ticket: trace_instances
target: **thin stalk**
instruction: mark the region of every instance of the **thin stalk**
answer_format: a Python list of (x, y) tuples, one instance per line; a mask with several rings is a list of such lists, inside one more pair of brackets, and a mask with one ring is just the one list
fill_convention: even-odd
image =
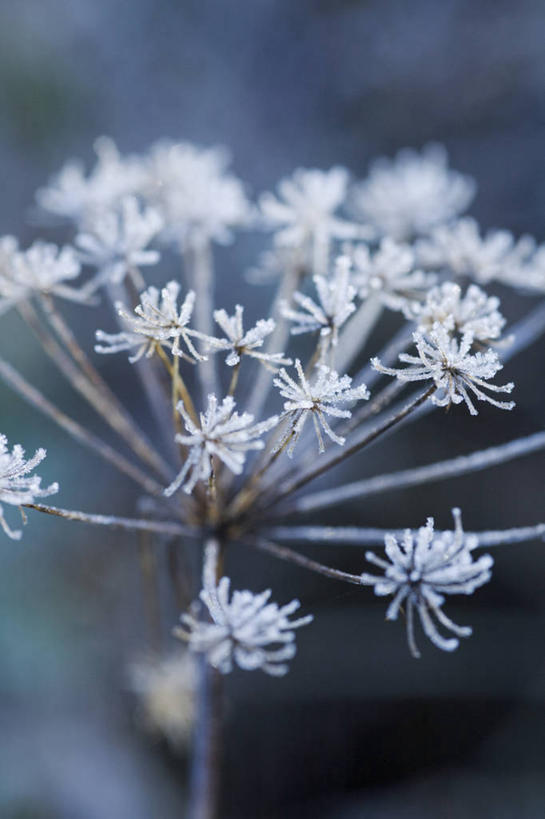
[(41, 392), (31, 385), (10, 365), (0, 358), (0, 376), (18, 395), (45, 415), (54, 421), (74, 438), (111, 464), (138, 484), (149, 494), (162, 496), (163, 492), (163, 487), (122, 455), (63, 412), (45, 397)]
[[(212, 248), (209, 240), (196, 240), (185, 253), (185, 262), (191, 287), (195, 290), (196, 295), (195, 306), (195, 324), (197, 331), (206, 336), (213, 336), (214, 292), (214, 278)], [(207, 397), (211, 392), (219, 397), (219, 386), (215, 356), (211, 355), (199, 364), (198, 373), (200, 379), (203, 403), (207, 404)]]
[(233, 369), (229, 387), (227, 395), (231, 397), (234, 396), (238, 383), (240, 371), (241, 359), (234, 365)]
[(340, 454), (324, 459), (320, 465), (297, 477), (281, 486), (266, 505), (266, 509), (272, 505), (276, 505), (280, 500), (297, 491), (305, 485), (370, 444), (382, 435), (397, 425), (424, 403), (435, 392), (436, 388), (435, 384), (410, 402), (401, 410), (345, 449)]
[(381, 316), (383, 309), (382, 302), (376, 297), (371, 297), (363, 303), (348, 321), (342, 333), (339, 346), (339, 355), (336, 361), (336, 369), (342, 373), (346, 372), (359, 353), (363, 351), (369, 338)]
[(152, 651), (156, 654), (161, 653), (162, 645), (161, 613), (158, 584), (158, 570), (155, 550), (151, 546), (148, 534), (141, 531), (139, 541), (139, 561), (145, 612), (148, 625), (149, 639)]
[(62, 316), (58, 310), (52, 297), (48, 295), (42, 295), (41, 302), (46, 316), (57, 336), (66, 346), (70, 354), (102, 398), (100, 402), (99, 409), (102, 416), (120, 435), (143, 461), (156, 470), (158, 474), (166, 480), (170, 480), (172, 476), (170, 469), (125, 408), (93, 365), (80, 345)]
[[(200, 686), (191, 775), (191, 794), (189, 814), (190, 819), (218, 819), (219, 815), (221, 780), (222, 752), (222, 709), (223, 690), (221, 674), (209, 665), (203, 657), (200, 666)], [(216, 584), (222, 575), (222, 545), (215, 539), (210, 539), (205, 546), (202, 583), (204, 589)]]
[(172, 381), (173, 406), (175, 422), (177, 414), (176, 409), (177, 400), (174, 396), (178, 396), (183, 402), (186, 410), (195, 424), (199, 427), (199, 418), (189, 392), (179, 371), (179, 361), (178, 357), (174, 357), (177, 361), (171, 362), (167, 355), (159, 344), (157, 348), (157, 353), (164, 365)]
[(309, 558), (287, 547), (279, 545), (264, 538), (258, 538), (250, 541), (251, 545), (278, 558), (295, 564), (303, 568), (333, 579), (361, 586), (361, 579), (359, 575), (356, 575), (332, 568)]
[(377, 476), (343, 485), (335, 488), (314, 493), (295, 500), (288, 506), (282, 508), (283, 514), (304, 513), (314, 510), (336, 505), (356, 498), (358, 499), (391, 490), (397, 490), (450, 478), (489, 468), (545, 448), (545, 432), (540, 432), (532, 435), (515, 439), (507, 443), (453, 458), (414, 468)]
[(195, 536), (195, 532), (189, 527), (173, 521), (158, 521), (126, 518), (113, 515), (103, 515), (87, 513), (76, 510), (69, 510), (41, 504), (30, 503), (32, 504), (24, 504), (24, 508), (32, 509), (45, 514), (69, 520), (116, 529), (132, 531), (143, 531), (153, 533), (169, 535)]

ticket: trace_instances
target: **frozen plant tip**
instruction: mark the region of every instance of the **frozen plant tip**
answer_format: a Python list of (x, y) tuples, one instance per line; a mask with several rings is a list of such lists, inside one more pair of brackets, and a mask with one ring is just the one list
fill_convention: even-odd
[[(38, 498), (50, 496), (58, 491), (58, 484), (54, 483), (45, 488), (41, 488), (41, 477), (29, 474), (46, 458), (46, 449), (38, 449), (30, 460), (25, 460), (25, 451), (20, 445), (15, 445), (10, 453), (6, 436), (0, 434), (0, 501), (15, 506), (20, 506), (32, 503)], [(19, 539), (22, 534), (20, 530), (11, 530), (5, 520), (2, 508), (0, 505), (0, 525), (6, 534), (13, 539)]]
[(470, 394), (501, 409), (510, 410), (515, 406), (514, 402), (498, 401), (484, 391), (510, 393), (515, 386), (511, 382), (501, 386), (495, 385), (489, 382), (502, 367), (497, 354), (489, 349), (484, 352), (471, 353), (473, 338), (472, 333), (465, 333), (460, 340), (451, 336), (444, 325), (436, 323), (427, 337), (417, 331), (412, 335), (417, 348), (418, 356), (403, 353), (399, 355), (399, 360), (410, 365), (405, 369), (397, 369), (383, 366), (378, 358), (372, 359), (372, 366), (379, 372), (396, 377), (403, 382), (430, 380), (434, 381), (436, 390), (431, 396), (431, 401), (438, 406), (447, 406), (465, 402), (472, 416), (478, 414)]
[(20, 250), (12, 237), (3, 237), (0, 249), (0, 313), (5, 312), (8, 308), (37, 294), (51, 294), (74, 302), (85, 302), (89, 297), (83, 289), (77, 289), (65, 283), (76, 279), (80, 274), (81, 266), (74, 249), (68, 246), (60, 248), (53, 244), (36, 240), (27, 250)]
[[(462, 527), (460, 509), (453, 509), (454, 531), (435, 532), (433, 518), (429, 518), (426, 525), (415, 532), (407, 529), (400, 539), (393, 534), (386, 534), (385, 541), (386, 560), (371, 552), (366, 553), (367, 560), (383, 570), (385, 575), (378, 576), (361, 574), (362, 585), (373, 585), (376, 596), (394, 596), (386, 612), (386, 620), (397, 620), (401, 608), (405, 603), (407, 636), (411, 654), (415, 657), (421, 656), (415, 642), (414, 625), (414, 614), (415, 608), (425, 634), (437, 647), (445, 651), (453, 651), (459, 646), (459, 637), (470, 637), (472, 628), (457, 626), (442, 610), (446, 595), (457, 594), (470, 595), (490, 579), (493, 560), (489, 555), (484, 555), (473, 561), (472, 550), (477, 547), (477, 537), (466, 536)], [(438, 623), (456, 636), (447, 638), (441, 635), (434, 621), (433, 616)]]
[(263, 449), (264, 443), (258, 438), (277, 424), (278, 419), (276, 415), (255, 425), (253, 416), (248, 413), (239, 414), (235, 410), (235, 400), (228, 395), (219, 405), (215, 395), (209, 395), (207, 411), (200, 413), (200, 427), (195, 423), (188, 413), (182, 401), (178, 403), (178, 410), (182, 416), (188, 435), (176, 434), (176, 441), (188, 449), (188, 454), (183, 467), (174, 481), (164, 492), (168, 497), (181, 487), (190, 495), (199, 480), (209, 484), (213, 478), (213, 457), (217, 456), (234, 474), (241, 474), (247, 451)]
[(300, 360), (296, 359), (295, 364), (299, 380), (299, 384), (282, 368), (274, 382), (285, 399), (283, 417), (289, 419), (290, 423), (284, 435), (276, 445), (277, 451), (287, 446), (287, 454), (292, 458), (294, 449), (309, 416), (313, 419), (320, 452), (325, 450), (322, 431), (334, 442), (342, 446), (345, 442), (345, 438), (334, 433), (325, 416), (337, 418), (351, 418), (351, 412), (347, 409), (340, 409), (338, 404), (352, 403), (369, 398), (369, 391), (363, 384), (356, 388), (351, 388), (352, 380), (347, 374), (341, 377), (333, 370), (324, 365), (319, 365), (316, 377), (310, 382), (304, 373)]
[(270, 602), (271, 589), (256, 595), (249, 591), (234, 591), (230, 600), (230, 579), (224, 576), (215, 587), (203, 589), (199, 595), (213, 622), (202, 621), (193, 613), (183, 615), (181, 619), (182, 625), (175, 630), (175, 635), (187, 641), (192, 651), (205, 654), (208, 662), (223, 674), (230, 673), (236, 663), (243, 670), (261, 670), (272, 676), (284, 676), (288, 670), (287, 662), (295, 656), (296, 651), (294, 630), (311, 622), (314, 616), (309, 615), (290, 621), (289, 617), (300, 608), (299, 600), (294, 600), (282, 607)]
[(382, 157), (374, 161), (367, 178), (355, 186), (352, 192), (352, 211), (359, 218), (375, 227), (383, 235), (389, 235), (396, 239), (409, 239), (426, 233), (436, 225), (450, 221), (468, 207), (475, 194), (475, 184), (472, 179), (448, 168), (448, 156), (443, 146), (433, 144), (425, 147), (421, 153), (408, 149), (400, 151), (393, 160)]
[(244, 308), (240, 305), (236, 305), (235, 312), (231, 317), (224, 309), (214, 311), (214, 319), (226, 335), (226, 339), (208, 338), (207, 343), (208, 347), (215, 350), (228, 352), (226, 359), (226, 364), (231, 367), (238, 365), (244, 355), (257, 359), (265, 366), (275, 370), (281, 365), (288, 365), (293, 362), (281, 353), (268, 353), (261, 350), (265, 340), (274, 330), (276, 326), (274, 319), (258, 320), (255, 326), (249, 330), (244, 331), (243, 324), (243, 314)]

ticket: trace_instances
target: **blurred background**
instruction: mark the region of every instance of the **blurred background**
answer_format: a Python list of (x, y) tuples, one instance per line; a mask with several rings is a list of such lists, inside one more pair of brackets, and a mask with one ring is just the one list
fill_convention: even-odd
[[(225, 144), (233, 150), (234, 168), (253, 192), (268, 189), (297, 166), (326, 168), (339, 163), (363, 177), (372, 157), (435, 140), (447, 145), (453, 167), (475, 176), (480, 190), (472, 211), (485, 227), (499, 226), (545, 238), (545, 7), (541, 0), (415, 0), (411, 3), (356, 0), (214, 0), (4, 0), (0, 5), (0, 234), (15, 233), (25, 244), (38, 235), (54, 236), (32, 223), (33, 192), (70, 156), (92, 161), (92, 140), (102, 133), (113, 137), (122, 151), (141, 151), (159, 137)], [(473, 597), (450, 605), (452, 619), (474, 625), (474, 636), (450, 657), (425, 644), (420, 662), (409, 658), (402, 626), (384, 623), (384, 601), (238, 549), (230, 557), (229, 573), (256, 590), (271, 585), (279, 602), (299, 596), (317, 620), (299, 639), (299, 655), (285, 681), (237, 672), (228, 679), (224, 816), (228, 819), (473, 819), (545, 816), (545, 556), (542, 542), (498, 550), (493, 581)], [(10, 819), (167, 819), (183, 815), (186, 793), (185, 762), (140, 731), (128, 690), (127, 667), (145, 646), (139, 569), (135, 540), (33, 515), (21, 544), (2, 538), (0, 597), (0, 816)], [(544, 520), (543, 458), (536, 456), (475, 476), (376, 498), (328, 517), (333, 522), (396, 527), (420, 525), (431, 514), (442, 528), (450, 525), (450, 507), (461, 505), (467, 529), (501, 528)], [(460, 410), (434, 414), (373, 450), (353, 474), (366, 475), (451, 456), (543, 428), (545, 344), (541, 341), (505, 370), (516, 382), (517, 411), (509, 415), (484, 407), (477, 420)], [(58, 505), (104, 512), (134, 513), (134, 490), (0, 385), (0, 430), (30, 450), (45, 444), (50, 455), (39, 473), (62, 484)], [(36, 384), (85, 422), (90, 415), (53, 371), (14, 315), (0, 323), (0, 351)], [(241, 274), (254, 260), (261, 241), (246, 237), (218, 255), (220, 298), (258, 304), (271, 295), (267, 287), (250, 291)], [(362, 549), (314, 547), (313, 554), (353, 572), (364, 570)], [(139, 401), (127, 363), (120, 357), (103, 367), (112, 384), (136, 407)], [(96, 326), (108, 327), (109, 313), (66, 309), (88, 349)], [(503, 293), (506, 314), (518, 318), (529, 301)]]

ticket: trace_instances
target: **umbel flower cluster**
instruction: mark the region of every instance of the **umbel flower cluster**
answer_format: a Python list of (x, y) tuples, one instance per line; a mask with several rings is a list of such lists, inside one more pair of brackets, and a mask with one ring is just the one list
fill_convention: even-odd
[[(463, 215), (475, 195), (475, 182), (450, 168), (443, 148), (435, 145), (374, 162), (366, 179), (357, 181), (343, 168), (301, 169), (252, 201), (246, 186), (233, 174), (225, 150), (163, 141), (144, 154), (123, 156), (109, 139), (96, 141), (97, 162), (88, 173), (80, 162), (69, 162), (37, 195), (39, 210), (73, 229), (72, 242), (61, 248), (39, 241), (24, 249), (10, 235), (0, 240), (0, 312), (17, 311), (60, 372), (118, 437), (116, 447), (66, 414), (2, 358), (0, 376), (14, 391), (135, 484), (144, 517), (129, 518), (51, 507), (39, 502), (59, 489), (55, 483), (44, 489), (33, 472), (46, 455), (43, 449), (26, 462), (23, 450), (0, 437), (0, 503), (85, 522), (153, 534), (173, 551), (171, 580), (183, 613), (175, 635), (222, 675), (238, 668), (284, 675), (295, 653), (295, 630), (312, 622), (309, 614), (293, 618), (300, 601), (273, 603), (271, 591), (241, 589), (223, 572), (231, 544), (239, 543), (333, 579), (391, 597), (385, 619), (405, 619), (409, 649), (417, 657), (416, 623), (436, 647), (451, 652), (472, 629), (456, 625), (442, 609), (450, 595), (470, 595), (491, 578), (492, 558), (479, 549), (542, 535), (542, 524), (498, 532), (465, 533), (455, 508), (453, 530), (435, 530), (432, 518), (420, 529), (378, 531), (365, 519), (350, 527), (321, 526), (317, 511), (376, 493), (475, 471), (545, 447), (543, 431), (439, 463), (344, 484), (341, 466), (348, 458), (363, 458), (366, 447), (430, 411), (457, 406), (476, 417), (484, 403), (504, 412), (514, 409), (513, 384), (499, 377), (504, 364), (545, 332), (545, 311), (541, 302), (513, 327), (508, 327), (498, 298), (484, 287), (514, 288), (535, 299), (545, 296), (545, 250), (529, 237), (517, 239), (503, 229), (483, 234), (475, 220)], [(254, 313), (239, 302), (247, 282), (232, 282), (237, 296), (219, 308), (215, 299), (214, 245), (231, 243), (240, 230), (262, 234), (268, 246), (247, 275), (248, 281), (278, 285), (273, 303)], [(156, 430), (139, 429), (133, 389), (125, 405), (100, 374), (104, 355), (122, 355), (119, 367), (133, 368), (156, 422)], [(314, 550), (331, 541), (376, 546), (380, 551), (365, 553), (381, 574), (363, 573), (363, 560), (356, 560), (352, 574), (299, 552), (298, 543)], [(63, 318), (63, 299), (76, 303), (72, 310), (94, 310), (104, 300), (114, 308), (85, 344)], [(203, 579), (181, 583), (179, 564), (197, 543)], [(397, 315), (398, 331), (382, 350), (373, 349), (374, 332), (388, 313)], [(164, 275), (173, 255), (181, 258), (183, 273)], [(0, 506), (0, 524), (8, 538), (21, 536), (7, 524)], [(311, 483), (327, 474), (331, 484), (315, 492)], [(297, 524), (297, 516), (313, 513), (313, 525)]]

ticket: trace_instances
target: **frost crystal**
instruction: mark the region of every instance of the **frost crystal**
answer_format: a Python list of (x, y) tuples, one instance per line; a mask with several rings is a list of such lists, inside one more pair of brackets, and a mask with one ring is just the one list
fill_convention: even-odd
[(433, 269), (446, 269), (457, 275), (464, 275), (474, 278), (480, 283), (486, 283), (494, 279), (516, 282), (524, 287), (524, 277), (519, 275), (535, 249), (535, 242), (530, 236), (523, 236), (516, 243), (512, 234), (506, 230), (494, 230), (482, 237), (478, 224), (474, 219), (467, 217), (449, 225), (441, 225), (434, 230), (430, 238), (420, 240), (416, 245), (417, 260), (422, 266)]
[[(58, 484), (54, 483), (45, 488), (41, 488), (41, 477), (29, 475), (46, 456), (46, 449), (38, 449), (31, 459), (25, 460), (25, 451), (20, 445), (15, 445), (10, 454), (6, 436), (0, 434), (0, 501), (15, 506), (33, 503), (38, 498), (50, 496), (58, 491)], [(13, 539), (19, 539), (22, 534), (20, 530), (11, 530), (4, 518), (2, 507), (0, 505), (0, 525), (6, 534)]]
[(412, 301), (422, 299), (431, 285), (437, 280), (435, 275), (417, 270), (413, 249), (407, 244), (399, 243), (389, 238), (384, 238), (379, 247), (373, 254), (367, 246), (362, 244), (347, 249), (353, 261), (354, 269), (352, 280), (361, 298), (365, 299), (376, 295), (386, 307), (393, 310), (402, 310)]
[[(144, 348), (137, 353), (137, 358), (141, 357), (145, 352), (155, 345), (169, 346), (172, 354), (192, 362), (207, 360), (195, 348), (191, 338), (207, 339), (202, 334), (188, 327), (193, 311), (195, 300), (195, 292), (189, 290), (180, 308), (178, 310), (178, 297), (181, 289), (179, 283), (171, 281), (160, 291), (154, 286), (147, 288), (140, 296), (140, 303), (134, 308), (135, 315), (129, 314), (121, 303), (116, 305), (119, 314), (129, 330), (129, 337), (125, 331), (115, 337), (101, 333), (99, 340), (104, 340), (115, 346), (117, 338), (121, 344), (139, 336), (147, 339)], [(99, 352), (115, 352), (128, 347), (122, 346), (117, 349), (99, 350)], [(182, 340), (190, 354), (179, 349)]]
[(348, 171), (341, 167), (334, 167), (327, 171), (301, 168), (295, 171), (292, 177), (284, 179), (277, 185), (278, 197), (269, 192), (261, 195), (259, 203), (266, 225), (276, 231), (275, 240), (277, 244), (294, 247), (302, 247), (308, 240), (326, 241), (331, 238), (346, 239), (361, 235), (361, 228), (336, 216), (336, 212), (345, 201), (348, 183)]
[(252, 216), (252, 210), (242, 182), (227, 170), (229, 163), (229, 154), (221, 148), (203, 149), (188, 143), (159, 142), (152, 147), (148, 161), (148, 175), (145, 192), (150, 201), (157, 207), (164, 220), (165, 226), (163, 238), (186, 247), (210, 240), (223, 244), (230, 243), (233, 228), (248, 226)]
[(109, 282), (119, 284), (128, 273), (137, 271), (139, 267), (156, 264), (160, 257), (159, 251), (147, 249), (148, 245), (162, 228), (163, 222), (158, 212), (152, 208), (141, 208), (134, 197), (126, 197), (120, 203), (118, 208), (97, 213), (86, 224), (85, 231), (76, 236), (75, 243), (79, 250), (79, 257), (82, 263), (98, 268), (98, 273), (93, 282), (94, 287)]
[(247, 451), (264, 449), (264, 443), (258, 438), (277, 424), (278, 418), (274, 416), (261, 423), (253, 424), (254, 418), (250, 413), (238, 414), (235, 410), (235, 400), (228, 395), (220, 405), (215, 395), (208, 395), (208, 409), (200, 415), (200, 426), (197, 425), (188, 413), (181, 400), (176, 407), (182, 416), (188, 435), (176, 434), (176, 441), (189, 449), (186, 460), (180, 472), (174, 481), (164, 492), (169, 497), (181, 486), (190, 495), (198, 481), (209, 482), (213, 479), (213, 456), (219, 458), (234, 474), (242, 473)]
[(296, 653), (294, 629), (310, 623), (313, 618), (311, 614), (291, 621), (289, 617), (300, 608), (300, 601), (294, 600), (282, 607), (270, 602), (271, 589), (256, 595), (249, 591), (234, 591), (229, 601), (230, 579), (224, 576), (215, 587), (201, 590), (200, 599), (209, 612), (212, 622), (204, 622), (191, 613), (182, 616), (181, 621), (183, 625), (175, 630), (175, 635), (187, 641), (192, 651), (205, 654), (208, 662), (223, 674), (231, 672), (235, 664), (245, 670), (261, 670), (273, 676), (284, 676), (288, 670), (287, 661), (292, 659)]
[(438, 144), (425, 146), (421, 153), (408, 149), (400, 151), (393, 160), (381, 158), (373, 162), (368, 177), (354, 187), (352, 194), (352, 210), (356, 215), (372, 225), (383, 235), (389, 235), (397, 239), (408, 239), (427, 232), (436, 225), (450, 221), (467, 208), (475, 194), (475, 185), (472, 179), (448, 168), (448, 158), (445, 149)]
[(277, 451), (287, 445), (287, 453), (291, 458), (308, 416), (312, 416), (319, 445), (319, 451), (323, 452), (325, 448), (321, 430), (332, 440), (339, 445), (344, 445), (345, 439), (334, 432), (326, 419), (326, 415), (338, 418), (351, 418), (351, 412), (346, 409), (341, 409), (336, 405), (350, 403), (369, 398), (369, 392), (365, 384), (355, 388), (351, 388), (352, 379), (347, 375), (341, 377), (333, 370), (321, 364), (317, 370), (317, 376), (311, 385), (305, 375), (299, 359), (295, 363), (299, 379), (299, 384), (289, 375), (285, 369), (281, 369), (274, 383), (279, 389), (281, 395), (285, 398), (283, 416), (290, 419), (291, 423), (284, 435), (276, 446)]
[(474, 337), (469, 333), (465, 333), (460, 340), (451, 337), (447, 329), (442, 324), (436, 324), (426, 337), (417, 331), (412, 335), (419, 355), (400, 354), (399, 360), (412, 366), (405, 369), (396, 369), (383, 366), (378, 358), (372, 359), (372, 365), (379, 372), (397, 377), (401, 381), (434, 380), (437, 391), (431, 397), (432, 402), (439, 406), (448, 406), (452, 403), (458, 404), (464, 401), (472, 415), (478, 414), (469, 394), (468, 389), (480, 400), (485, 401), (499, 408), (509, 410), (515, 406), (514, 402), (499, 402), (482, 390), (510, 393), (515, 386), (512, 382), (499, 387), (488, 382), (503, 367), (496, 353), (489, 349), (484, 352), (470, 353)]
[(141, 161), (136, 157), (122, 157), (111, 139), (103, 137), (96, 140), (95, 147), (97, 162), (91, 173), (86, 177), (83, 165), (77, 161), (69, 161), (50, 182), (49, 186), (41, 189), (37, 192), (36, 199), (42, 210), (74, 221), (79, 224), (85, 224), (88, 218), (114, 206), (125, 196), (137, 193), (142, 185), (144, 177), (144, 169)]
[(294, 293), (293, 300), (301, 307), (303, 311), (294, 310), (284, 303), (282, 307), (282, 316), (296, 323), (291, 330), (293, 335), (320, 330), (322, 336), (331, 336), (332, 343), (336, 346), (338, 339), (338, 331), (356, 308), (354, 302), (356, 290), (350, 283), (350, 272), (351, 262), (347, 256), (339, 256), (336, 261), (333, 276), (329, 279), (321, 275), (314, 276), (313, 280), (318, 294), (319, 304), (298, 291)]
[(463, 297), (461, 286), (452, 282), (446, 282), (430, 291), (424, 304), (412, 303), (405, 311), (407, 318), (417, 320), (419, 332), (430, 333), (436, 323), (440, 324), (451, 333), (472, 334), (474, 340), (485, 342), (499, 338), (506, 321), (499, 311), (500, 303), (498, 297), (491, 297), (476, 285), (470, 285)]
[(0, 314), (14, 304), (29, 298), (35, 293), (49, 293), (72, 301), (83, 302), (89, 297), (83, 292), (64, 283), (73, 280), (80, 275), (80, 264), (74, 249), (68, 246), (60, 248), (53, 244), (37, 241), (26, 250), (19, 250), (13, 237), (4, 237), (0, 249)]
[(247, 355), (261, 361), (265, 366), (274, 369), (283, 364), (287, 365), (293, 363), (281, 353), (266, 353), (260, 351), (265, 339), (273, 332), (276, 326), (274, 319), (259, 320), (253, 328), (245, 332), (243, 328), (243, 314), (244, 308), (240, 305), (236, 305), (234, 315), (230, 317), (224, 309), (216, 310), (214, 314), (214, 319), (226, 335), (225, 339), (208, 338), (207, 342), (210, 347), (218, 350), (229, 351), (226, 361), (227, 365), (232, 367), (239, 363), (242, 356)]
[[(415, 640), (414, 629), (414, 610), (416, 609), (425, 635), (439, 648), (446, 651), (454, 651), (460, 643), (457, 638), (470, 636), (473, 629), (456, 625), (442, 610), (446, 594), (471, 594), (490, 579), (493, 560), (489, 555), (483, 555), (474, 561), (471, 552), (477, 545), (477, 539), (463, 533), (460, 509), (453, 509), (454, 531), (435, 533), (433, 518), (428, 518), (427, 524), (416, 532), (407, 529), (400, 540), (393, 534), (385, 535), (385, 552), (390, 562), (371, 552), (366, 553), (367, 560), (385, 571), (383, 576), (374, 576), (365, 573), (361, 575), (361, 584), (374, 586), (375, 594), (379, 596), (393, 595), (393, 599), (387, 610), (386, 620), (397, 620), (402, 604), (406, 603), (406, 622), (408, 644), (413, 657), (420, 656)], [(431, 615), (436, 618), (438, 623), (456, 636), (445, 638), (439, 631)]]

